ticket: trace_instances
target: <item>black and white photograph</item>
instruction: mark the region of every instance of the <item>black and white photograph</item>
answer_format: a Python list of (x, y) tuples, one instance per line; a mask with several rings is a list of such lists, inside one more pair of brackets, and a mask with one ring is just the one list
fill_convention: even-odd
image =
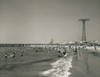
[(0, 77), (100, 77), (100, 0), (0, 0)]

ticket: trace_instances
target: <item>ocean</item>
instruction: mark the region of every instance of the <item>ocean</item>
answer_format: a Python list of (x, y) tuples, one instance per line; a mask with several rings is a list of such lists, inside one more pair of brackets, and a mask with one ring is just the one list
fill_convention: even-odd
[(52, 63), (49, 64), (53, 67), (51, 68), (50, 69), (43, 72), (41, 73), (44, 75), (50, 77), (68, 77), (71, 73), (69, 71), (72, 66), (72, 62), (71, 64), (72, 60), (72, 56), (68, 56), (70, 57), (65, 57), (61, 58), (56, 61)]
[[(56, 50), (43, 51), (35, 52), (35, 49), (33, 48), (25, 48), (27, 47), (23, 48), (19, 47), (15, 48), (7, 48), (3, 47), (5, 48), (0, 48), (0, 77), (100, 77), (100, 72), (99, 74), (100, 68), (100, 52), (98, 52), (99, 50), (96, 51), (88, 49), (84, 51), (85, 50), (78, 50), (78, 52), (79, 53), (75, 54), (72, 53), (65, 57), (61, 57), (59, 58)], [(9, 53), (7, 54), (11, 54), (12, 52), (16, 52), (16, 57), (14, 58), (4, 58), (4, 53), (7, 52)], [(24, 52), (23, 57), (21, 57), (19, 53), (21, 53), (19, 52), (23, 50)]]
[[(62, 77), (68, 77), (71, 73), (70, 74), (69, 70), (72, 66), (71, 64), (72, 60), (72, 56), (68, 56), (59, 58), (58, 55), (57, 51), (53, 49), (47, 49), (47, 51), (44, 51), (44, 49), (38, 48), (42, 50), (37, 51), (35, 48), (29, 47), (1, 47), (0, 50), (0, 77), (59, 77), (57, 76)], [(16, 57), (15, 58), (11, 58), (9, 55), (10, 55), (14, 52), (16, 53)], [(4, 58), (4, 54), (7, 53), (8, 55), (9, 57), (8, 58)], [(20, 56), (20, 52), (23, 51), (24, 51), (23, 56)]]

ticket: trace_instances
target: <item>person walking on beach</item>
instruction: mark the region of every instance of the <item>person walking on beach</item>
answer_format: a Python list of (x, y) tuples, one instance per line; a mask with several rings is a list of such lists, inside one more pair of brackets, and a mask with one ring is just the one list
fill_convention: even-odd
[(77, 55), (77, 48), (76, 46), (74, 51)]
[(76, 45), (74, 51), (73, 49), (74, 53), (74, 56), (77, 57), (77, 48)]

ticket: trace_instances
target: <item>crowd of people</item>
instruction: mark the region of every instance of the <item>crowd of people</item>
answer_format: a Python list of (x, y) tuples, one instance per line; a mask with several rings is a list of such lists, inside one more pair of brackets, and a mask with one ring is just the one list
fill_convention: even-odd
[[(77, 55), (79, 50), (84, 50), (85, 51), (87, 46), (85, 45), (80, 46), (76, 44), (77, 45), (69, 45), (66, 47), (67, 46), (60, 47), (62, 46), (52, 47), (47, 47), (49, 48), (45, 47), (36, 47), (34, 48), (35, 52), (46, 52), (56, 50), (58, 54), (58, 57), (64, 57), (62, 56), (66, 57), (68, 54), (68, 49), (69, 49), (74, 52), (74, 55)], [(7, 54), (10, 52), (6, 53), (8, 52), (5, 53), (5, 58), (15, 58), (16, 56), (16, 52), (11, 52), (13, 53)], [(24, 56), (24, 51), (20, 51), (20, 55), (21, 57)], [(97, 50), (97, 46), (94, 45), (93, 48), (94, 46), (95, 52)]]
[[(5, 58), (15, 58), (16, 57), (16, 53), (14, 52), (10, 53), (10, 54), (6, 52), (5, 54)], [(25, 51), (21, 51), (20, 54), (20, 56), (23, 56), (23, 52)]]

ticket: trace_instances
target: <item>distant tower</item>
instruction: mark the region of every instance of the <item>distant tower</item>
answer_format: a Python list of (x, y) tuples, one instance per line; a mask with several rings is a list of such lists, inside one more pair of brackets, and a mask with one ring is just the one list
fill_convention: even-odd
[(53, 44), (53, 39), (51, 39), (50, 44)]
[(86, 21), (89, 21), (89, 19), (80, 19), (78, 20), (83, 22), (82, 34), (82, 41), (86, 41), (86, 35), (85, 24)]

